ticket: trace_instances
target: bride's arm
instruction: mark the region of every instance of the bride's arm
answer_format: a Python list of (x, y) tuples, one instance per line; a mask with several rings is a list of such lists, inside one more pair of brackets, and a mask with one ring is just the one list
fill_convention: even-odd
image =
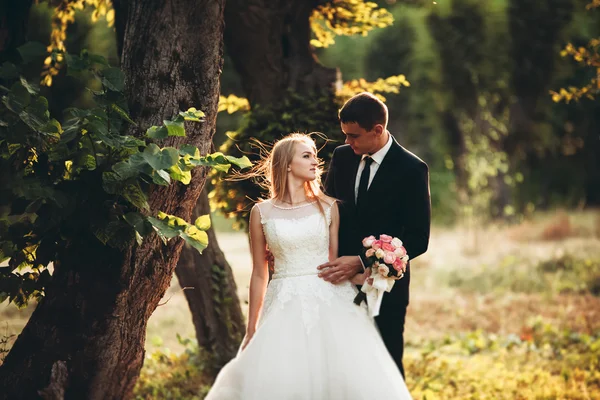
[(258, 320), (262, 307), (268, 281), (268, 265), (265, 258), (266, 252), (266, 241), (263, 231), (260, 212), (256, 204), (251, 211), (250, 216), (250, 244), (253, 266), (250, 282), (249, 295), (249, 308), (248, 323), (242, 348), (244, 348), (255, 333)]
[[(329, 261), (337, 260), (338, 256), (338, 247), (339, 215), (339, 211), (338, 206), (336, 201), (331, 207), (331, 223), (329, 229)], [(352, 277), (350, 280), (353, 284), (362, 285), (368, 276), (367, 272), (362, 272), (364, 273), (359, 273)]]
[(330, 214), (331, 212), (331, 222), (329, 228), (329, 261), (337, 260), (338, 256), (338, 245), (339, 215), (339, 211), (336, 200), (331, 206)]

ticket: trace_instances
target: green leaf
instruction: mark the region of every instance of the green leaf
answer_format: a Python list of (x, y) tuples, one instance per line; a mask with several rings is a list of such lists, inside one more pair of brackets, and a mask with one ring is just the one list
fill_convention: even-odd
[(95, 170), (97, 166), (95, 157), (91, 154), (87, 153), (89, 154), (84, 154), (79, 161), (79, 165), (83, 168), (87, 170)]
[(168, 132), (168, 136), (185, 136), (185, 132), (184, 123), (183, 119), (175, 119), (177, 120), (169, 121), (167, 120), (163, 121), (163, 122), (166, 127)]
[(162, 220), (152, 217), (147, 217), (147, 219), (162, 236), (168, 239), (178, 236), (180, 232), (178, 229), (175, 229), (167, 224), (168, 223)]
[(185, 120), (198, 122), (202, 122), (202, 118), (206, 115), (202, 111), (195, 109), (197, 108), (192, 107), (187, 110), (187, 111), (178, 113), (185, 119)]
[(158, 171), (153, 171), (152, 176), (153, 182), (159, 185), (168, 186), (171, 182), (171, 177), (167, 171), (163, 170), (156, 170)]
[(29, 105), (27, 111), (32, 113), (41, 119), (47, 121), (49, 117), (48, 105), (48, 101), (44, 96), (39, 96), (34, 98), (32, 102)]
[(187, 144), (183, 144), (179, 149), (179, 154), (183, 156), (188, 155), (192, 157), (193, 158), (198, 158), (200, 157), (200, 153), (198, 148), (192, 145)]
[(142, 154), (144, 158), (152, 168), (156, 170), (160, 170), (164, 169), (167, 170), (178, 162), (179, 158), (177, 150), (175, 148), (169, 147), (164, 148), (161, 150), (156, 144), (150, 143), (146, 148)]
[(129, 116), (127, 112), (117, 105), (113, 103), (112, 105), (111, 103), (111, 108), (115, 111), (116, 111), (118, 115), (126, 121), (134, 125), (134, 126), (138, 126), (137, 125)]
[(122, 92), (124, 88), (124, 80), (125, 80), (123, 72), (118, 68), (113, 67), (102, 70), (102, 74), (101, 81), (108, 89), (119, 92)]
[(72, 54), (66, 53), (65, 56), (66, 63), (67, 65), (68, 75), (73, 75), (73, 72), (77, 73), (89, 69), (90, 65), (87, 59)]
[(135, 230), (138, 233), (143, 237), (147, 236), (149, 234), (153, 231), (152, 225), (145, 216), (139, 213), (135, 212), (131, 212), (124, 215), (123, 217), (127, 223), (129, 223)]
[(190, 225), (183, 219), (179, 217), (173, 215), (167, 214), (163, 212), (159, 212), (158, 217), (167, 222), (169, 226), (176, 227), (180, 227), (182, 230)]
[(105, 66), (109, 66), (109, 65), (107, 61), (103, 56), (95, 54), (88, 54), (88, 58), (91, 64), (92, 63), (99, 64)]
[(9, 62), (4, 62), (0, 67), (0, 79), (9, 80), (15, 79), (19, 76), (19, 72), (16, 66), (13, 64)]
[(39, 86), (34, 84), (29, 83), (25, 78), (21, 77), (20, 80), (21, 84), (24, 86), (31, 95), (37, 95), (39, 92)]
[(173, 180), (179, 181), (186, 185), (190, 183), (191, 179), (191, 171), (186, 170), (182, 170), (179, 165), (178, 166), (177, 164), (173, 166), (168, 170), (170, 175)]
[(245, 156), (239, 158), (231, 156), (226, 155), (225, 157), (230, 163), (235, 165), (241, 169), (248, 168), (252, 167), (252, 162)]
[(197, 230), (192, 234), (184, 232), (181, 232), (180, 235), (185, 241), (188, 244), (197, 250), (201, 254), (204, 249), (208, 246), (208, 235), (203, 231)]
[(31, 95), (23, 85), (19, 82), (15, 82), (11, 87), (10, 91), (7, 96), (3, 98), (4, 104), (12, 111), (16, 113), (20, 113), (31, 101)]
[(151, 174), (152, 172), (151, 168), (141, 153), (133, 153), (127, 160), (117, 163), (112, 167), (113, 171), (117, 173), (120, 181), (126, 180), (130, 178), (139, 176), (139, 174), (143, 173), (147, 174)]
[(142, 245), (143, 241), (143, 237), (139, 232), (135, 231), (135, 235), (136, 243), (140, 246)]
[(163, 126), (152, 126), (146, 131), (146, 135), (150, 138), (157, 139), (163, 139), (167, 137), (168, 137), (168, 129)]
[(121, 194), (127, 200), (136, 207), (140, 209), (144, 209), (149, 210), (149, 206), (146, 195), (141, 188), (138, 182), (130, 183), (125, 185)]
[(218, 171), (224, 172), (228, 172), (231, 165), (228, 159), (221, 153), (216, 153), (195, 159), (191, 159), (187, 161), (194, 166), (208, 166), (212, 167)]
[(45, 124), (41, 127), (38, 129), (42, 132), (47, 134), (58, 138), (60, 134), (62, 134), (63, 131), (61, 126), (59, 122), (55, 119), (51, 119)]
[(47, 54), (46, 46), (38, 42), (28, 42), (17, 48), (18, 52), (19, 52), (24, 63), (28, 63)]
[(199, 217), (195, 220), (194, 224), (199, 230), (206, 231), (211, 228), (211, 222), (210, 215), (207, 214)]
[(87, 117), (91, 115), (91, 111), (86, 109), (72, 108), (68, 108), (63, 111), (67, 113), (76, 118), (83, 118)]

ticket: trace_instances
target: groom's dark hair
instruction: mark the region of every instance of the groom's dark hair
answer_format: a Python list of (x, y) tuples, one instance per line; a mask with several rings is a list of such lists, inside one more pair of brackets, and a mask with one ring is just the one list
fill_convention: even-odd
[(366, 92), (362, 92), (350, 98), (342, 107), (339, 112), (339, 118), (341, 123), (356, 123), (365, 130), (370, 131), (377, 124), (381, 124), (386, 128), (388, 120), (388, 110), (386, 105), (372, 93)]

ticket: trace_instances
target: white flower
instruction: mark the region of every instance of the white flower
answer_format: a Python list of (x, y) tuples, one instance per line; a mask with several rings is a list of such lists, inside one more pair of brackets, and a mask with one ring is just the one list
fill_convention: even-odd
[(385, 251), (382, 249), (378, 249), (375, 253), (376, 257), (380, 259), (384, 259), (383, 258), (385, 255)]
[(398, 258), (402, 258), (402, 257), (406, 256), (406, 251), (404, 247), (397, 247), (394, 252), (394, 253)]
[(397, 248), (402, 246), (403, 244), (403, 243), (399, 238), (395, 237), (394, 237), (391, 242), (392, 245)]
[(389, 272), (389, 268), (384, 264), (380, 264), (378, 268), (378, 271), (382, 276), (387, 277)]

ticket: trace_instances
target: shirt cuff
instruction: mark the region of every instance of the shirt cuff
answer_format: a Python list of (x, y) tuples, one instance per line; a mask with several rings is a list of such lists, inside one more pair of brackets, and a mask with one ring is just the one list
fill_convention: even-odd
[(366, 268), (365, 267), (364, 263), (361, 257), (360, 256), (356, 256), (359, 258), (363, 271), (364, 272)]

